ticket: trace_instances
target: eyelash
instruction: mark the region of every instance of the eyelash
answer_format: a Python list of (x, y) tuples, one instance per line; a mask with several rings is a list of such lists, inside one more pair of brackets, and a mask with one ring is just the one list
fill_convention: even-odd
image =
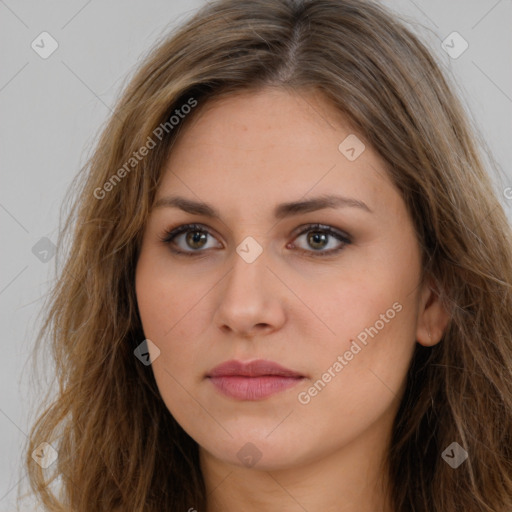
[[(340, 247), (326, 251), (319, 251), (299, 249), (299, 252), (304, 253), (314, 257), (321, 257), (333, 255), (340, 252), (348, 245), (352, 243), (350, 236), (329, 226), (318, 224), (308, 224), (294, 237), (297, 238), (302, 235), (313, 231), (325, 233), (339, 240), (342, 244)], [(189, 257), (195, 257), (206, 251), (199, 250), (193, 251), (183, 251), (172, 248), (172, 242), (178, 235), (189, 232), (196, 232), (205, 233), (214, 236), (200, 224), (185, 224), (173, 229), (167, 230), (161, 235), (160, 239), (164, 244), (168, 245), (170, 250), (175, 254), (182, 255)]]

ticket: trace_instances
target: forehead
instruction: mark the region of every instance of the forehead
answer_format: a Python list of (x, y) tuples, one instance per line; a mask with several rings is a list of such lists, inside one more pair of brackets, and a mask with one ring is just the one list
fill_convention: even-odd
[[(212, 201), (227, 207), (237, 201), (261, 207), (288, 200), (295, 200), (308, 194), (315, 195), (335, 192), (347, 196), (357, 197), (366, 203), (378, 205), (386, 202), (386, 193), (396, 193), (386, 173), (384, 163), (373, 150), (360, 139), (340, 112), (320, 94), (314, 91), (292, 93), (282, 89), (270, 88), (258, 91), (242, 93), (210, 101), (200, 107), (174, 144), (165, 168), (157, 199), (171, 192), (178, 192), (191, 198), (213, 198)], [(340, 149), (346, 139), (356, 144), (356, 150), (364, 149), (358, 158), (350, 161)]]
[[(243, 91), (221, 97), (208, 100), (196, 108), (192, 120), (180, 138), (186, 133), (190, 136), (183, 143), (192, 147), (195, 138), (220, 146), (228, 144), (239, 151), (255, 149), (256, 143), (268, 147), (280, 145), (302, 146), (306, 149), (319, 138), (324, 139), (329, 136), (335, 141), (339, 136), (340, 131), (351, 132), (347, 119), (318, 90), (290, 91), (283, 88), (268, 87), (255, 91)], [(274, 138), (276, 134), (280, 136), (278, 140)], [(227, 134), (232, 138), (226, 140)]]

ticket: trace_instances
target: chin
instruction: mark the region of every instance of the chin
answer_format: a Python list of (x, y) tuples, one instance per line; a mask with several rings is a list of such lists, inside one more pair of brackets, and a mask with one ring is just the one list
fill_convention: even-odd
[[(256, 435), (248, 436), (239, 435), (233, 438), (225, 439), (221, 442), (210, 438), (208, 443), (201, 445), (201, 449), (213, 457), (222, 461), (227, 464), (249, 469), (264, 471), (270, 471), (285, 470), (305, 462), (312, 457), (303, 443), (292, 441), (288, 438), (288, 444), (284, 436), (277, 436), (273, 439), (268, 438), (268, 434), (261, 434), (258, 438)], [(215, 443), (210, 445), (211, 441)]]

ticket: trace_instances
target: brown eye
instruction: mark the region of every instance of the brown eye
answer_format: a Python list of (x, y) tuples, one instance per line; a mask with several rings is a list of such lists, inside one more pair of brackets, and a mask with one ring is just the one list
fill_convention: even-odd
[(323, 226), (318, 224), (306, 226), (295, 239), (292, 245), (296, 247), (296, 241), (303, 237), (305, 238), (305, 243), (306, 247), (299, 248), (304, 252), (308, 252), (316, 256), (332, 255), (342, 250), (347, 245), (351, 243), (350, 237), (344, 233), (328, 226)]
[(327, 244), (328, 246), (328, 241), (329, 235), (322, 232), (316, 231), (310, 231), (307, 238), (308, 244), (314, 249), (323, 249)]
[(188, 246), (194, 249), (201, 249), (206, 243), (208, 235), (207, 233), (196, 231), (190, 231), (186, 233), (185, 241)]
[(221, 248), (221, 245), (207, 246), (210, 240), (215, 240), (212, 234), (200, 225), (192, 224), (180, 226), (172, 230), (165, 232), (161, 239), (165, 244), (169, 245), (171, 249), (174, 253), (193, 256), (205, 252), (203, 249), (216, 248)]

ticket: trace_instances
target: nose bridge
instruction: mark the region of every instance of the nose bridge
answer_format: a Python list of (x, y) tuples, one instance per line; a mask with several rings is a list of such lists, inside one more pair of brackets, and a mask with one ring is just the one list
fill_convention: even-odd
[(268, 249), (264, 250), (263, 243), (258, 242), (255, 238), (248, 236), (236, 248), (236, 252), (233, 256), (233, 262), (232, 269), (228, 278), (228, 286), (238, 294), (240, 286), (243, 292), (245, 287), (253, 288), (244, 291), (251, 292), (256, 292), (260, 285), (266, 282), (265, 275), (269, 271), (266, 267), (268, 260)]
[(233, 256), (231, 270), (226, 277), (219, 300), (216, 315), (217, 327), (226, 328), (238, 333), (247, 333), (262, 325), (275, 327), (283, 321), (283, 314), (277, 300), (275, 290), (269, 289), (272, 285), (269, 278), (273, 277), (267, 268), (269, 262), (267, 252), (260, 243), (253, 239), (244, 239), (236, 248), (236, 252)]

